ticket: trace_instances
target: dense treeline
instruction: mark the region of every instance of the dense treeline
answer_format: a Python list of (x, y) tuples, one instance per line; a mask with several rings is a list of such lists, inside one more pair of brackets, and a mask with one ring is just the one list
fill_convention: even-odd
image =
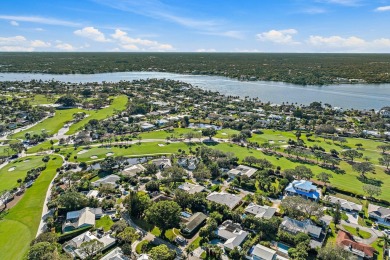
[(304, 54), (236, 53), (0, 53), (0, 72), (35, 72), (59, 74), (66, 74), (79, 73), (83, 74), (124, 71), (165, 71), (169, 72), (226, 76), (243, 80), (283, 81), (298, 84), (324, 84), (365, 82), (372, 83), (390, 83), (390, 54)]

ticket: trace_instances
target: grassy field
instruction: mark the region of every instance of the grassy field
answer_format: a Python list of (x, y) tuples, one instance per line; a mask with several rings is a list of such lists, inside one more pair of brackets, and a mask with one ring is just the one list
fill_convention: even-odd
[(0, 259), (22, 259), (29, 247), (29, 244), (33, 238), (35, 238), (40, 221), (45, 196), (49, 185), (56, 173), (55, 169), (62, 165), (62, 159), (58, 156), (51, 156), (51, 159), (48, 163), (47, 168), (38, 178), (32, 187), (27, 190), (23, 198), (18, 203), (16, 206), (9, 210), (8, 214), (0, 222)]
[(146, 132), (142, 133), (139, 135), (143, 138), (141, 139), (164, 139), (164, 141), (167, 137), (171, 137), (178, 138), (183, 137), (183, 135), (188, 133), (190, 132), (194, 132), (197, 130), (185, 128), (175, 128), (174, 131), (165, 131), (165, 130)]
[(109, 107), (94, 111), (86, 111), (86, 113), (90, 115), (89, 116), (78, 122), (72, 125), (71, 124), (69, 131), (65, 134), (70, 135), (76, 133), (76, 132), (84, 127), (89, 121), (90, 120), (94, 119), (101, 120), (105, 119), (115, 114), (116, 111), (121, 111), (125, 109), (127, 104), (128, 100), (127, 96), (123, 95), (120, 96), (116, 97), (115, 97), (112, 102), (112, 103)]
[(56, 110), (55, 116), (51, 118), (49, 118), (45, 120), (31, 128), (13, 135), (12, 134), (12, 138), (14, 138), (23, 139), (26, 133), (30, 133), (31, 135), (36, 134), (41, 134), (43, 129), (44, 130), (50, 135), (52, 135), (56, 133), (64, 126), (66, 122), (72, 120), (73, 118), (73, 114), (78, 112), (82, 112), (83, 110), (75, 108), (72, 109)]
[[(76, 150), (71, 148), (65, 149), (62, 148), (60, 152), (61, 154), (65, 155), (69, 152), (73, 153), (70, 158), (70, 161), (75, 162), (74, 156), (77, 155), (77, 162), (83, 162), (92, 161), (98, 159), (103, 159), (107, 157), (107, 153), (114, 153), (113, 157), (114, 156), (134, 156), (166, 154), (177, 153), (179, 149), (184, 150), (188, 153), (190, 146), (194, 151), (197, 147), (196, 143), (191, 145), (183, 143), (176, 143), (166, 144), (163, 142), (153, 142), (149, 143), (141, 143), (141, 145), (135, 144), (128, 148), (111, 147), (109, 148), (101, 148), (95, 147), (90, 149), (86, 152), (82, 154), (78, 154), (79, 151), (84, 150), (81, 147)], [(96, 156), (96, 159), (92, 159), (91, 156)], [(163, 145), (162, 147), (158, 144)]]
[(106, 233), (111, 227), (114, 223), (112, 219), (108, 216), (104, 216), (98, 220), (96, 220), (96, 222), (95, 227), (98, 228), (103, 228), (103, 229)]
[(25, 99), (28, 100), (31, 105), (51, 104), (52, 104), (57, 100), (58, 96), (51, 100), (47, 97), (43, 95), (39, 94), (37, 94), (27, 98)]
[[(44, 162), (42, 162), (42, 156), (36, 156), (32, 157), (25, 157), (12, 162), (0, 170), (0, 191), (9, 190), (19, 185), (18, 184), (17, 181), (19, 178), (23, 180), (26, 176), (27, 171), (33, 168), (44, 166)], [(13, 172), (9, 170), (14, 168)]]
[[(29, 154), (36, 153), (38, 152), (50, 150), (52, 146), (50, 142), (50, 139), (28, 149), (27, 152)], [(58, 142), (58, 140), (53, 139), (54, 144)]]
[(348, 225), (343, 225), (343, 228), (350, 233), (355, 236), (358, 236), (364, 239), (367, 239), (371, 237), (371, 234), (368, 232), (361, 230), (360, 229), (358, 233), (357, 231), (354, 227), (346, 226)]

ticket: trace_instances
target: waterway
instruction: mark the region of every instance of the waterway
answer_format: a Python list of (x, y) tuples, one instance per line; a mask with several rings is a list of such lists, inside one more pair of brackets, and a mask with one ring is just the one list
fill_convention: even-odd
[(157, 72), (117, 72), (115, 73), (85, 74), (70, 74), (64, 75), (42, 74), (20, 73), (0, 73), (0, 81), (11, 81), (16, 80), (20, 81), (41, 80), (55, 80), (75, 83), (96, 82), (100, 82), (104, 81), (109, 82), (130, 81), (140, 79), (156, 78), (160, 79), (164, 78), (186, 82), (204, 89), (221, 92), (221, 94), (244, 97), (258, 98), (263, 102), (269, 102), (277, 104), (284, 102), (303, 104), (307, 105), (314, 101), (320, 101), (325, 104), (326, 103), (345, 109), (353, 108), (358, 109), (379, 109), (385, 106), (390, 106), (390, 84), (347, 84), (320, 86), (304, 86), (280, 82), (252, 81), (240, 81), (219, 76), (191, 75)]

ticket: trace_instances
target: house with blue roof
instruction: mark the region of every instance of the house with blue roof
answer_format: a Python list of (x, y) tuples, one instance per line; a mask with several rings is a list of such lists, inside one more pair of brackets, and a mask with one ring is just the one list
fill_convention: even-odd
[(301, 196), (307, 199), (312, 199), (310, 200), (318, 201), (321, 197), (321, 190), (315, 185), (310, 181), (304, 180), (295, 180), (289, 184), (285, 190), (285, 194), (289, 196)]

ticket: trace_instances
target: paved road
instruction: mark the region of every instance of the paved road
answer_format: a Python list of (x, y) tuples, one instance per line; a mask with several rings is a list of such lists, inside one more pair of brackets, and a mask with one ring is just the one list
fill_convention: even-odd
[(345, 222), (347, 221), (342, 220), (341, 222), (340, 229), (343, 229), (342, 225), (344, 225), (349, 226), (354, 228), (359, 227), (360, 230), (368, 232), (371, 234), (371, 237), (367, 239), (365, 239), (358, 237), (354, 236), (355, 240), (366, 244), (371, 244), (379, 237), (383, 235), (381, 231), (366, 227), (361, 226), (356, 224)]
[[(172, 250), (176, 251), (179, 256), (183, 254), (183, 251), (178, 247), (162, 239), (155, 236), (151, 233), (146, 231), (140, 227), (135, 224), (128, 215), (129, 214), (124, 213), (122, 216), (130, 226), (131, 226), (137, 230), (141, 231), (144, 235), (142, 239), (143, 240), (147, 240), (157, 245), (165, 244), (169, 248)], [(136, 245), (133, 245), (135, 250)]]
[[(37, 237), (42, 233), (46, 231), (46, 224), (45, 222), (48, 217), (52, 216), (53, 212), (52, 211), (48, 209), (47, 204), (48, 203), (51, 196), (52, 188), (54, 179), (58, 176), (58, 172), (54, 177), (49, 186), (47, 190), (43, 206), (40, 223), (38, 229), (36, 236)], [(63, 155), (55, 154), (61, 156), (63, 160), (63, 165), (66, 164), (65, 158)]]

